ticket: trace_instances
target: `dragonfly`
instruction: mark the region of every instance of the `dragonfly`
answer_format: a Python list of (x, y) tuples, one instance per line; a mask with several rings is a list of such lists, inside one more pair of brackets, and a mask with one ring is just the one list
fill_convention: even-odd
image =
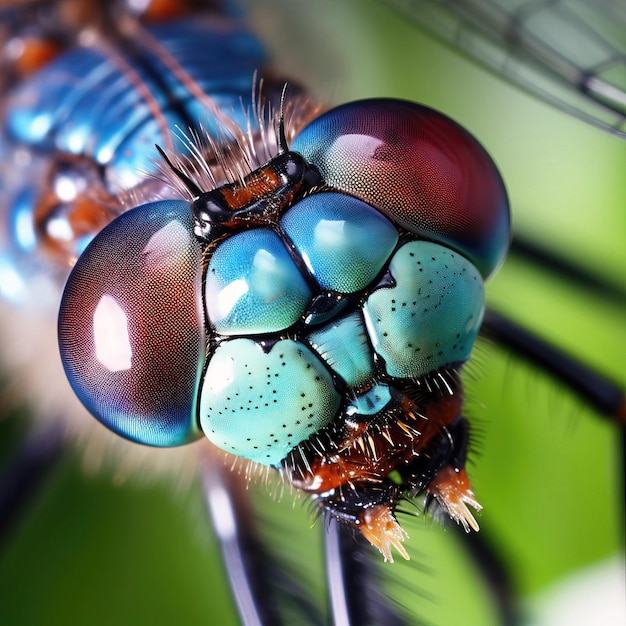
[[(545, 514), (545, 508), (547, 505), (545, 495), (545, 484), (542, 486), (535, 483), (524, 496), (516, 479), (510, 482), (515, 485), (514, 493), (511, 492), (511, 485), (508, 486), (496, 483), (502, 482), (497, 480), (499, 476), (505, 469), (510, 472), (514, 471), (511, 459), (510, 448), (502, 449), (502, 444), (494, 443), (500, 441), (511, 441), (514, 436), (509, 432), (503, 432), (499, 429), (504, 429), (509, 421), (513, 424), (526, 424), (529, 434), (530, 444), (528, 449), (537, 451), (544, 445), (542, 452), (537, 452), (533, 453), (517, 448), (517, 452), (523, 460), (523, 464), (520, 462), (519, 472), (524, 472), (524, 467), (528, 467), (529, 460), (541, 456), (551, 459), (554, 465), (548, 464), (548, 467), (559, 466), (558, 456), (556, 453), (555, 447), (561, 448), (561, 444), (571, 450), (571, 455), (582, 462), (582, 468), (577, 478), (578, 481), (587, 476), (591, 479), (593, 484), (586, 489), (576, 484), (572, 484), (572, 491), (569, 492), (569, 498), (566, 494), (565, 500), (574, 505), (574, 509), (576, 516), (573, 512), (568, 515), (563, 512), (565, 511), (563, 502), (559, 500), (557, 505), (556, 495), (552, 494), (553, 504), (561, 511), (559, 515), (554, 514), (555, 521), (557, 528), (553, 530), (552, 537), (558, 536), (566, 525), (563, 521), (559, 526), (559, 519), (566, 518), (569, 520), (574, 517), (580, 517), (580, 507), (576, 504), (579, 500), (581, 491), (585, 493), (589, 498), (592, 495), (597, 498), (596, 505), (590, 506), (594, 511), (606, 508), (606, 503), (614, 501), (607, 492), (611, 489), (604, 484), (598, 484), (597, 475), (590, 476), (589, 468), (589, 464), (594, 463), (591, 459), (593, 458), (591, 450), (592, 446), (591, 441), (592, 437), (588, 433), (587, 428), (592, 429), (596, 426), (592, 419), (587, 420), (585, 414), (576, 418), (577, 425), (573, 433), (559, 423), (558, 417), (549, 417), (552, 413), (559, 415), (562, 397), (558, 394), (552, 401), (554, 410), (545, 410), (545, 405), (550, 403), (551, 399), (549, 394), (553, 393), (545, 388), (545, 384), (541, 380), (535, 381), (532, 374), (526, 374), (526, 380), (520, 383), (516, 392), (514, 387), (508, 386), (509, 381), (507, 380), (506, 395), (503, 390), (505, 387), (503, 377), (509, 378), (506, 372), (517, 372), (516, 367), (511, 358), (503, 357), (499, 353), (492, 354), (494, 348), (488, 347), (484, 347), (485, 355), (480, 357), (485, 361), (479, 365), (476, 377), (476, 392), (477, 403), (482, 403), (488, 405), (484, 411), (482, 407), (476, 411), (478, 415), (483, 415), (486, 424), (484, 435), (484, 441), (481, 442), (478, 452), (479, 456), (487, 456), (491, 453), (498, 457), (497, 451), (501, 449), (501, 453), (495, 468), (491, 467), (493, 477), (491, 487), (489, 487), (489, 481), (486, 469), (481, 469), (483, 459), (478, 457), (475, 463), (476, 470), (481, 472), (481, 482), (485, 485), (492, 490), (490, 509), (497, 509), (498, 500), (505, 502), (509, 501), (510, 507), (504, 507), (498, 515), (499, 524), (494, 526), (499, 529), (501, 533), (505, 533), (510, 541), (502, 541), (503, 545), (518, 545), (518, 555), (521, 551), (525, 558), (519, 559), (520, 563), (525, 561), (528, 554), (536, 544), (535, 540), (530, 538), (524, 539), (524, 543), (528, 544), (529, 550), (522, 550), (519, 546), (519, 536), (531, 535), (528, 527), (520, 529), (515, 525), (518, 520), (519, 522), (520, 510), (515, 508), (514, 504), (519, 505), (528, 510), (529, 517), (534, 512), (540, 524), (546, 522), (546, 517), (553, 517)], [(219, 567), (210, 568), (207, 564), (216, 562), (210, 556), (205, 553), (210, 552), (201, 540), (186, 546), (188, 552), (195, 553), (193, 556), (188, 553), (189, 559), (185, 559), (185, 587), (187, 595), (179, 595), (176, 603), (176, 611), (182, 611), (181, 606), (190, 604), (195, 607), (202, 606), (197, 610), (210, 612), (217, 611), (217, 602), (216, 598), (228, 597), (223, 580), (216, 582), (214, 574), (210, 574), (208, 570), (214, 571), (219, 571)], [(394, 61), (401, 67), (400, 75), (403, 77), (402, 84), (406, 83), (406, 76), (413, 76), (415, 73), (415, 64), (414, 59), (425, 54), (429, 58), (437, 58), (435, 52), (445, 57), (452, 54), (445, 50), (439, 50), (436, 43), (426, 37), (420, 41), (421, 35), (416, 31), (394, 15), (391, 11), (373, 5), (370, 9), (372, 14), (370, 17), (371, 21), (366, 21), (359, 33), (363, 37), (363, 33), (377, 33), (381, 37), (380, 33), (384, 32), (383, 23), (387, 26), (392, 25), (394, 33), (406, 32), (412, 46), (417, 39), (422, 46), (426, 46), (426, 51), (416, 52), (405, 56), (400, 51), (399, 45), (397, 41), (387, 50), (391, 50), (391, 54), (395, 54)], [(467, 570), (463, 570), (462, 558), (458, 546), (454, 545), (454, 556), (450, 559), (451, 563), (449, 567), (445, 564), (444, 558), (439, 554), (429, 558), (419, 556), (421, 562), (429, 569), (446, 573), (446, 585), (442, 586), (444, 593), (444, 598), (454, 598), (454, 601), (449, 604), (457, 607), (462, 606), (465, 611), (468, 604), (462, 601), (459, 595), (463, 587), (467, 587), (467, 580), (471, 578), (471, 574), (466, 574), (462, 583), (455, 587), (449, 579), (450, 572), (467, 572)], [(535, 281), (532, 273), (530, 278), (523, 276), (516, 276), (512, 269), (512, 278), (516, 280), (509, 279), (506, 286), (501, 287), (502, 291), (500, 296), (497, 291), (493, 296), (500, 304), (505, 303), (509, 301), (513, 303), (523, 301), (523, 297), (515, 291), (520, 285), (524, 285), (526, 281)], [(390, 79), (385, 73), (381, 81), (384, 86), (368, 84), (364, 79), (359, 87), (350, 87), (354, 90), (351, 97), (360, 97), (370, 95), (380, 95), (380, 90), (384, 88), (386, 96), (389, 93), (404, 97), (408, 97), (408, 93), (403, 91), (404, 87), (395, 87), (385, 86), (385, 81)], [(472, 113), (461, 113), (455, 117), (473, 128), (480, 128), (476, 132), (484, 142), (483, 134), (493, 140), (494, 145), (498, 146), (498, 137), (501, 133), (501, 127), (499, 134), (498, 129), (490, 130), (494, 120), (489, 118), (494, 116), (487, 116), (488, 119), (482, 123), (475, 121), (472, 122)], [(459, 97), (451, 97), (447, 98), (441, 95), (437, 95), (437, 87), (431, 83), (422, 88), (425, 92), (414, 92), (413, 99), (417, 99), (423, 101), (427, 101), (452, 114), (455, 113), (449, 108), (445, 109), (451, 105), (441, 102), (441, 108), (438, 101), (457, 102)], [(124, 519), (120, 525), (121, 537), (126, 533), (127, 541), (133, 543), (131, 538), (139, 539), (139, 536), (143, 536), (146, 527), (151, 527), (153, 522), (152, 516), (142, 517), (143, 522), (136, 520), (137, 525), (133, 531), (132, 519), (133, 515), (131, 514)], [(553, 562), (547, 567), (553, 570), (551, 574), (542, 573), (542, 574), (533, 573), (531, 565), (530, 573), (522, 574), (530, 579), (525, 582), (525, 590), (536, 590), (539, 583), (536, 581), (542, 578), (545, 585), (545, 578), (552, 576), (552, 580), (566, 569), (569, 569), (569, 564), (561, 565), (557, 562)], [(183, 539), (179, 536), (172, 539), (172, 535), (168, 533), (163, 535), (162, 540), (158, 541), (160, 553), (160, 558), (166, 559), (165, 550), (172, 550), (172, 561), (176, 562), (176, 558), (183, 559), (184, 548), (178, 542)], [(144, 619), (148, 611), (153, 611), (158, 615), (158, 619), (162, 621), (168, 621), (167, 616), (164, 611), (168, 602), (155, 602), (152, 594), (148, 594), (146, 605), (139, 609), (131, 606), (133, 602), (127, 602), (123, 609), (138, 610), (140, 613), (139, 621), (142, 615)], [(118, 506), (111, 500), (114, 496), (106, 486), (100, 485), (102, 491), (98, 492), (97, 487), (99, 482), (96, 478), (93, 482), (97, 489), (91, 489), (95, 486), (91, 484), (84, 491), (89, 492), (89, 496), (85, 493), (88, 503), (87, 508), (95, 507), (98, 497), (97, 493), (104, 493), (107, 506), (102, 508), (119, 510)], [(304, 57), (307, 57), (306, 44), (306, 40), (296, 28), (298, 21), (302, 19), (301, 15), (291, 16), (291, 21), (289, 21), (289, 9), (284, 6), (280, 8), (279, 14), (285, 20), (284, 24), (290, 24), (293, 28), (284, 28), (283, 30), (287, 31), (291, 30), (300, 34), (296, 37), (300, 49)], [(291, 516), (296, 515), (291, 509), (290, 503), (283, 502), (289, 498), (283, 497), (283, 501), (276, 503), (274, 499), (269, 506), (266, 514), (278, 517), (283, 521)], [(130, 493), (127, 498), (132, 501), (131, 505), (137, 516), (141, 515), (140, 511), (145, 510), (154, 510), (153, 506), (149, 508), (141, 498), (146, 497), (138, 489), (134, 490), (132, 486), (129, 486)], [(606, 366), (604, 359), (619, 342), (615, 340), (615, 336), (611, 336), (601, 350), (595, 345), (589, 350), (590, 354), (581, 354), (593, 361), (597, 356), (596, 351), (601, 352), (603, 357), (601, 365)], [(535, 108), (541, 109), (541, 105), (537, 105), (532, 101), (526, 100), (524, 96), (516, 92), (510, 93), (507, 88), (503, 88), (510, 102), (522, 99), (528, 110), (535, 112)], [(501, 140), (505, 147), (508, 144), (519, 146), (527, 146), (529, 152), (531, 146), (527, 143), (528, 138), (524, 142), (524, 134), (529, 131), (525, 127), (524, 132), (520, 132), (515, 136), (515, 140), (509, 137)], [(610, 449), (610, 443), (611, 431), (604, 433), (605, 439), (601, 439), (597, 446), (600, 451), (600, 456), (605, 458), (605, 463), (609, 465), (610, 461), (607, 457), (607, 449)], [(88, 552), (83, 551), (80, 547), (75, 548), (74, 554), (80, 555), (87, 560), (94, 558), (98, 560), (105, 558), (107, 550), (106, 546), (98, 553)], [(67, 542), (60, 543), (67, 548), (71, 545), (75, 545), (77, 538), (82, 532), (86, 532), (84, 528), (80, 529), (73, 528), (73, 534), (71, 526), (68, 530)], [(481, 385), (485, 385), (484, 380), (486, 378), (485, 371), (492, 371), (495, 370), (500, 372), (501, 379), (499, 383), (492, 380), (487, 381), (494, 386), (491, 388), (481, 389)], [(344, 58), (349, 59), (349, 53), (355, 54), (355, 59), (353, 67), (357, 68), (361, 66), (364, 52), (362, 47), (360, 48), (352, 48), (351, 51), (347, 51)], [(425, 544), (432, 544), (432, 530), (431, 534), (426, 535), (427, 539), (419, 540), (422, 536), (421, 534), (417, 536), (415, 540), (416, 544), (415, 548), (419, 551), (425, 550)], [(120, 607), (124, 605), (123, 601), (124, 589), (129, 590), (128, 581), (120, 581), (117, 590), (114, 594), (120, 601)], [(100, 584), (94, 587), (99, 587), (98, 591), (102, 591), (109, 584), (115, 585), (115, 580), (119, 574), (117, 574), (106, 577), (100, 578)], [(182, 523), (184, 528), (185, 521), (181, 521), (180, 517), (175, 519), (171, 518), (164, 521), (163, 527), (170, 530), (175, 527), (180, 528)], [(450, 83), (450, 88), (454, 87), (458, 88), (459, 70), (452, 70), (449, 81)], [(69, 470), (70, 478), (71, 489), (77, 488), (82, 481), (88, 479), (78, 478)], [(68, 507), (66, 501), (61, 507), (57, 514), (62, 515), (62, 519), (66, 519), (70, 512), (76, 510)], [(536, 185), (537, 189), (550, 192), (554, 183), (548, 184), (543, 178)], [(527, 396), (532, 393), (539, 397), (534, 401), (539, 405), (534, 411), (529, 407), (529, 400)], [(202, 562), (201, 571), (196, 570), (198, 574), (194, 577), (188, 568), (189, 564), (195, 563), (198, 568), (198, 561)], [(559, 463), (569, 471), (576, 472), (574, 463), (568, 456), (568, 461)], [(373, 54), (370, 50), (370, 58), (377, 56), (384, 56), (385, 47), (381, 48), (376, 44)], [(98, 535), (101, 539), (107, 536), (106, 530), (94, 523), (94, 527), (89, 531), (94, 533), (105, 530)], [(465, 71), (480, 75), (478, 71), (469, 64), (464, 65), (465, 61), (459, 60)], [(613, 366), (618, 375), (621, 355), (617, 354), (614, 358)], [(112, 564), (111, 571), (119, 573), (119, 555)], [(81, 572), (82, 566), (69, 567), (77, 577), (81, 577)], [(81, 598), (88, 598), (93, 592), (81, 587)], [(149, 491), (149, 497), (156, 499), (162, 494), (157, 490)], [(553, 118), (552, 113), (541, 110), (541, 112), (550, 117), (551, 121), (548, 125), (556, 119), (560, 119), (555, 113)], [(212, 591), (210, 594), (210, 606), (207, 608), (206, 590), (209, 586)], [(511, 120), (503, 120), (501, 123), (502, 127), (514, 126)], [(550, 333), (552, 328), (548, 322), (550, 320), (542, 320), (546, 325), (546, 332)], [(175, 516), (171, 506), (168, 508), (166, 504), (164, 510), (172, 512), (166, 514), (165, 517), (168, 515)], [(604, 547), (599, 550), (600, 554), (609, 554), (611, 550)], [(574, 408), (565, 409), (570, 411), (574, 410), (577, 414), (583, 411), (574, 404)], [(520, 444), (520, 438), (518, 432), (518, 436), (514, 438), (516, 449)], [(100, 517), (97, 511), (91, 517), (92, 523)], [(577, 302), (576, 293), (574, 290), (573, 296), (573, 300), (576, 301), (578, 306), (584, 306), (584, 303)], [(312, 51), (316, 50), (316, 46), (310, 46), (308, 56), (314, 56)], [(69, 584), (65, 584), (63, 589), (76, 589), (76, 587)], [(444, 545), (446, 541), (454, 543), (456, 540), (447, 536), (444, 540)], [(577, 343), (574, 349), (584, 351), (584, 347)], [(372, 47), (372, 39), (366, 37), (368, 44), (367, 48)], [(615, 519), (616, 515), (611, 515), (607, 510), (607, 519)], [(539, 145), (550, 145), (551, 142), (544, 138), (544, 141)], [(611, 535), (611, 526), (609, 525), (604, 534)], [(159, 502), (159, 506), (163, 506), (163, 502), (168, 500), (164, 496)], [(514, 154), (511, 159), (514, 163), (520, 161)], [(528, 423), (531, 418), (530, 413), (540, 413), (533, 416), (533, 423)], [(62, 562), (64, 558), (62, 554), (58, 554), (58, 562)], [(339, 101), (343, 100), (344, 94), (339, 94), (336, 99)], [(590, 318), (586, 315), (583, 316), (583, 328), (586, 328), (584, 321)], [(486, 91), (491, 94), (496, 90), (494, 86)], [(563, 320), (558, 316), (556, 326), (558, 327)], [(80, 511), (76, 511), (71, 517), (75, 518), (80, 515)], [(4, 585), (3, 589), (16, 589), (10, 585)], [(611, 256), (609, 252), (605, 249), (600, 254)], [(299, 544), (308, 542), (310, 540), (305, 538), (298, 542)], [(497, 286), (498, 290), (505, 279), (499, 280)], [(519, 411), (514, 411), (514, 408), (518, 405), (522, 407)], [(563, 342), (567, 345), (570, 338), (567, 336)], [(586, 560), (583, 555), (577, 555), (583, 562)], [(576, 439), (580, 438), (578, 449), (576, 449)], [(141, 549), (141, 547), (133, 544), (132, 549)], [(506, 157), (498, 158), (496, 154), (497, 161), (506, 160)], [(415, 576), (415, 570), (409, 570), (411, 576)], [(108, 522), (104, 523), (105, 527), (109, 523), (114, 523), (107, 517)], [(563, 551), (557, 548), (555, 552), (560, 555)], [(426, 92), (434, 99), (432, 100), (426, 98)], [(565, 125), (572, 124), (569, 121), (560, 122)], [(549, 292), (551, 288), (549, 283), (545, 290)], [(271, 41), (275, 40), (273, 35), (267, 38)], [(535, 502), (537, 498), (541, 498), (541, 504)], [(416, 528), (412, 533), (417, 533), (422, 532)], [(115, 538), (111, 537), (110, 541), (118, 543)], [(551, 307), (550, 303), (544, 306), (549, 310)], [(608, 319), (611, 319), (610, 306), (609, 307)], [(425, 581), (434, 577), (424, 576)], [(606, 310), (604, 313), (600, 312), (600, 316), (607, 315)], [(316, 587), (315, 580), (311, 585), (312, 588)], [(351, 19), (353, 21), (358, 14), (354, 14)], [(360, 57), (355, 49), (363, 53)], [(509, 519), (505, 518), (507, 510), (509, 514)], [(594, 310), (594, 318), (597, 319), (596, 315), (598, 312)], [(190, 588), (191, 583), (199, 586)], [(345, 20), (338, 20), (338, 23), (345, 23)], [(534, 301), (532, 309), (538, 306)], [(95, 585), (86, 585), (86, 587), (93, 588)], [(189, 508), (193, 508), (193, 503), (189, 503)], [(445, 617), (439, 621), (446, 623)], [(307, 513), (305, 511), (302, 517), (306, 518)], [(63, 610), (56, 609), (60, 615)], [(152, 551), (149, 546), (147, 552), (151, 553)], [(532, 139), (538, 140), (537, 134)], [(119, 496), (119, 489), (114, 493)], [(605, 203), (613, 205), (614, 201)], [(544, 469), (544, 473), (550, 471), (549, 469)], [(484, 80), (492, 80), (489, 78), (483, 77)], [(99, 592), (96, 597), (102, 598)], [(595, 530), (591, 534), (595, 534), (599, 531)], [(19, 570), (11, 568), (11, 572)], [(274, 24), (279, 23), (274, 18)], [(445, 76), (439, 79), (445, 81)], [(538, 328), (542, 327), (538, 325), (542, 322), (537, 322)], [(475, 621), (475, 623), (486, 623), (484, 622)], [(606, 307), (601, 306), (597, 308), (602, 309)], [(555, 575), (554, 570), (560, 572)], [(175, 511), (180, 512), (177, 506)], [(7, 577), (10, 569), (7, 568)], [(178, 617), (180, 618), (181, 613), (177, 613)], [(533, 223), (532, 218), (528, 224)], [(306, 520), (303, 525), (307, 527)], [(477, 92), (482, 91), (477, 87)], [(587, 131), (582, 131), (584, 136)], [(487, 403), (484, 398), (489, 398)], [(40, 548), (47, 544), (39, 545)], [(603, 187), (599, 183), (598, 188)], [(517, 393), (517, 399), (513, 394)], [(592, 427), (589, 421), (595, 425)], [(597, 490), (603, 490), (602, 494)], [(518, 511), (514, 515), (512, 511)], [(125, 490), (124, 493), (128, 494), (129, 492)], [(205, 582), (208, 580), (212, 581), (209, 583)], [(536, 472), (541, 473), (537, 468)], [(545, 473), (542, 478), (545, 480)], [(349, 63), (348, 59), (344, 63)], [(466, 120), (470, 120), (470, 125)], [(510, 502), (515, 499), (515, 503)], [(391, 572), (389, 576), (394, 576)], [(439, 605), (435, 601), (434, 605)], [(126, 612), (126, 617), (130, 614)], [(488, 522), (485, 518), (484, 523)], [(445, 86), (439, 89), (445, 89)], [(371, 70), (366, 73), (370, 74)], [(610, 326), (614, 327), (615, 323)], [(469, 98), (466, 94), (465, 98)], [(608, 196), (612, 195), (608, 192)], [(535, 315), (539, 316), (539, 312)], [(101, 513), (103, 509), (99, 509)], [(597, 519), (593, 521), (597, 523)], [(203, 598), (203, 590), (205, 594)], [(53, 610), (50, 614), (54, 614)], [(317, 584), (319, 587), (319, 580)], [(436, 594), (441, 597), (439, 593)]]

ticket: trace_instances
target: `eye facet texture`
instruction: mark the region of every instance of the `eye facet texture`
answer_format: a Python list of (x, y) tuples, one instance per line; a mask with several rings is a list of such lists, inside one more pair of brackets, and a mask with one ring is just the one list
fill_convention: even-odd
[(169, 446), (187, 443), (201, 435), (196, 423), (196, 399), (204, 355), (204, 336), (201, 299), (201, 250), (193, 235), (191, 214), (188, 203), (181, 201), (162, 201), (144, 205), (129, 211), (114, 221), (96, 237), (76, 264), (68, 280), (61, 304), (58, 327), (61, 358), (70, 383), (86, 408), (111, 430), (132, 440), (154, 446)]
[(508, 247), (510, 219), (505, 188), (494, 163), (479, 143), (463, 128), (447, 117), (427, 107), (408, 102), (386, 99), (373, 99), (350, 103), (335, 108), (311, 122), (293, 141), (290, 148), (317, 167), (328, 185), (361, 199), (379, 209), (398, 224), (412, 232), (436, 241), (457, 250), (477, 266), (484, 278), (489, 276), (503, 259)]
[(127, 438), (152, 445), (168, 446), (186, 443), (204, 433), (218, 448), (266, 465), (279, 466), (292, 449), (327, 426), (354, 413), (373, 417), (387, 405), (397, 380), (414, 380), (467, 361), (482, 319), (484, 300), (483, 278), (497, 266), (508, 245), (508, 209), (504, 188), (492, 161), (470, 134), (441, 114), (416, 104), (390, 100), (371, 100), (341, 106), (311, 123), (291, 145), (322, 172), (327, 187), (293, 203), (274, 224), (243, 226), (217, 243), (208, 257), (193, 236), (194, 226), (190, 204), (180, 201), (153, 202), (127, 212), (102, 231), (82, 255), (68, 280), (59, 318), (59, 339), (63, 363), (72, 386), (86, 407), (108, 427)]

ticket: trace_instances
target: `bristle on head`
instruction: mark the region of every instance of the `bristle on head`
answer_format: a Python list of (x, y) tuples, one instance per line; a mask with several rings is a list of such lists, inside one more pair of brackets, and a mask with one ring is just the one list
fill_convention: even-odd
[[(235, 111), (221, 111), (221, 117), (231, 120), (231, 124), (210, 131), (203, 127), (187, 130), (177, 127), (175, 134), (178, 151), (160, 150), (162, 156), (167, 156), (164, 160), (156, 162), (158, 169), (156, 176), (178, 191), (181, 197), (191, 199), (199, 194), (191, 191), (187, 180), (203, 191), (210, 191), (222, 185), (231, 183), (244, 184), (244, 179), (251, 173), (288, 148), (290, 142), (304, 126), (321, 113), (322, 107), (295, 88), (288, 90), (285, 84), (279, 92), (275, 85), (266, 85), (263, 80), (254, 81), (251, 108), (245, 108), (243, 104), (238, 116)], [(243, 118), (242, 128), (235, 128), (230, 116)], [(283, 145), (279, 145), (276, 128), (280, 128)], [(267, 94), (262, 93), (267, 88)]]

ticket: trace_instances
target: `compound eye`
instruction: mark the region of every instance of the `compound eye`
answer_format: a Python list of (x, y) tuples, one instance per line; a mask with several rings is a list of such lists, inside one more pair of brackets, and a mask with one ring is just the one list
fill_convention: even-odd
[(202, 435), (196, 424), (196, 399), (204, 356), (204, 337), (201, 297), (201, 250), (193, 235), (193, 226), (189, 204), (182, 201), (162, 201), (144, 205), (126, 212), (97, 235), (77, 262), (67, 282), (61, 304), (58, 326), (60, 353), (67, 376), (75, 392), (88, 410), (108, 428), (133, 441), (156, 446), (172, 446), (186, 443)]
[(310, 163), (318, 168), (326, 184), (363, 200), (379, 209), (394, 221), (414, 233), (453, 248), (471, 260), (485, 278), (492, 273), (503, 259), (508, 247), (510, 223), (508, 203), (503, 182), (492, 160), (474, 137), (449, 118), (429, 108), (409, 102), (387, 99), (375, 99), (355, 102), (337, 107), (311, 122), (292, 142), (290, 149), (299, 153)]

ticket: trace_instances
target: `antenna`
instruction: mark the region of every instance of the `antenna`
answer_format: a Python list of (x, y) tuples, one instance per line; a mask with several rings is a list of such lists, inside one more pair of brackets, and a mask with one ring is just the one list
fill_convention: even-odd
[(169, 167), (183, 183), (193, 196), (195, 198), (199, 197), (203, 192), (193, 181), (190, 177), (185, 174), (180, 168), (174, 165), (165, 152), (159, 145), (155, 145), (156, 149)]
[(276, 133), (277, 131), (277, 139), (279, 154), (285, 154), (288, 150), (288, 145), (285, 133), (284, 114), (284, 107), (286, 92), (288, 87), (288, 83), (285, 83), (281, 95), (280, 106), (280, 110), (278, 119)]

